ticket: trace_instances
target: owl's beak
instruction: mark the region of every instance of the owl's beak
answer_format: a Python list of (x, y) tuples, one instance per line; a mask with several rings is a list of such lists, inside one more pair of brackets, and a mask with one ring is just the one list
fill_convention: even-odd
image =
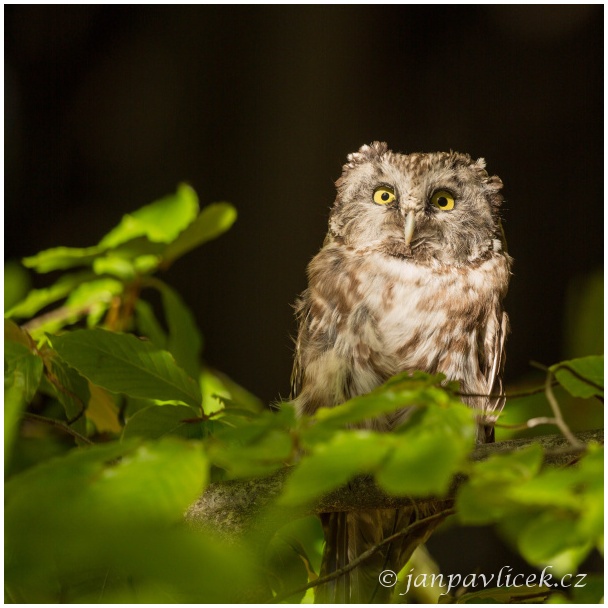
[(412, 210), (408, 212), (406, 218), (404, 231), (405, 241), (405, 245), (409, 247), (414, 233), (415, 226), (414, 211)]

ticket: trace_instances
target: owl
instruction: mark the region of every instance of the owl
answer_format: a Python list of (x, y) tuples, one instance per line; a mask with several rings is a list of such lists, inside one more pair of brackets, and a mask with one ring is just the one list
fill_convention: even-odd
[[(398, 154), (389, 150), (386, 143), (375, 142), (350, 155), (336, 184), (337, 195), (330, 212), (329, 227), (323, 246), (308, 266), (308, 286), (295, 305), (298, 330), (292, 381), (292, 398), (299, 414), (312, 414), (320, 407), (330, 407), (370, 391), (398, 372), (420, 370), (430, 373), (440, 372), (459, 383), (468, 405), (483, 413), (478, 419), (477, 442), (493, 441), (493, 423), (504, 404), (501, 379), (505, 359), (504, 348), (509, 319), (503, 309), (512, 261), (507, 252), (500, 219), (502, 180), (485, 172), (485, 161), (455, 152)], [(341, 568), (382, 539), (428, 513), (408, 509), (322, 514), (325, 539), (321, 576)], [(317, 588), (316, 601), (324, 603), (363, 603), (388, 601), (390, 591), (378, 585), (378, 574), (388, 568), (398, 573), (413, 551), (433, 531), (416, 526), (416, 535), (402, 538), (346, 574)], [(404, 421), (411, 410), (405, 409), (367, 421), (366, 427), (389, 432)]]

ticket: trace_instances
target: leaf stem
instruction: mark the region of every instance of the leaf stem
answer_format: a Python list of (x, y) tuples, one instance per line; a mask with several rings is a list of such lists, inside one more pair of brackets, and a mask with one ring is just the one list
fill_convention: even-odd
[(24, 418), (52, 426), (61, 430), (68, 434), (69, 434), (87, 444), (94, 445), (93, 441), (73, 429), (61, 421), (53, 419), (27, 412), (24, 413)]

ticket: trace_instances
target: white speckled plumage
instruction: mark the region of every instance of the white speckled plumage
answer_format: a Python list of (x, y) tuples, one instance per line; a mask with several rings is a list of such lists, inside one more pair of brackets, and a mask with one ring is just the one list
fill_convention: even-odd
[[(299, 325), (291, 393), (300, 414), (311, 414), (319, 407), (336, 405), (355, 395), (366, 393), (398, 372), (418, 370), (443, 373), (451, 380), (460, 381), (463, 392), (487, 395), (500, 392), (508, 320), (502, 304), (508, 285), (511, 261), (504, 245), (499, 213), (502, 182), (485, 171), (485, 161), (454, 152), (401, 154), (391, 152), (385, 143), (375, 142), (350, 155), (337, 184), (337, 196), (330, 214), (328, 233), (322, 248), (308, 266), (309, 284), (296, 306)], [(346, 514), (348, 524), (340, 523), (342, 547), (348, 546), (349, 560), (366, 547), (360, 535), (370, 537), (372, 521), (378, 530), (387, 529), (386, 516)], [(466, 402), (487, 414), (480, 419), (478, 441), (492, 440), (491, 424), (504, 402), (499, 398), (467, 397)], [(319, 594), (323, 601), (367, 601), (360, 571), (350, 577), (351, 589), (341, 600), (324, 590)], [(374, 420), (368, 425), (388, 432), (407, 416), (407, 412)], [(328, 548), (337, 525), (334, 516), (325, 522)], [(388, 189), (390, 204), (378, 204), (374, 197), (379, 188)], [(446, 210), (432, 203), (443, 192)], [(403, 520), (404, 513), (392, 513), (389, 518)]]

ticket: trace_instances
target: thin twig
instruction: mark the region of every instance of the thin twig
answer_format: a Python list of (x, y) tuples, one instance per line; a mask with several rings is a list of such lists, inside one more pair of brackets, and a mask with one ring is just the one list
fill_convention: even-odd
[(24, 414), (24, 418), (49, 425), (59, 429), (88, 444), (93, 445), (93, 441), (73, 429), (61, 421), (54, 419), (27, 412)]
[[(473, 393), (463, 392), (455, 390), (451, 390), (452, 394), (462, 397), (476, 397), (492, 399), (506, 398), (507, 399), (515, 399), (528, 397), (545, 391), (545, 385), (529, 389), (529, 390), (511, 393), (497, 393), (499, 394), (492, 393), (488, 394), (480, 393)], [(555, 380), (553, 380), (552, 385), (556, 385), (559, 383)]]
[(563, 419), (561, 411), (552, 390), (552, 374), (549, 372), (546, 379), (545, 386), (545, 393), (555, 417), (555, 423), (566, 438), (573, 446), (578, 448), (582, 446), (581, 442), (575, 437)]
[(116, 331), (119, 318), (120, 309), (121, 305), (121, 299), (119, 295), (112, 297), (104, 322), (104, 327), (111, 331)]
[(495, 423), (494, 426), (507, 429), (514, 430), (524, 430), (529, 428), (533, 428), (537, 426), (546, 424), (551, 425), (557, 425), (557, 421), (555, 418), (547, 417), (538, 417), (527, 420), (525, 423), (517, 424)]
[(546, 588), (537, 592), (533, 592), (526, 594), (521, 595), (514, 593), (510, 596), (511, 600), (517, 599), (517, 603), (523, 603), (524, 600), (529, 600), (543, 597), (547, 597), (552, 594), (556, 592), (556, 590), (550, 588)]
[(278, 603), (298, 593), (304, 592), (310, 589), (340, 577), (358, 566), (380, 550), (384, 545), (389, 544), (398, 539), (408, 534), (414, 529), (426, 525), (431, 522), (444, 518), (457, 512), (453, 507), (414, 522), (410, 525), (396, 533), (383, 539), (382, 541), (364, 552), (345, 566), (325, 576), (319, 578), (291, 591), (276, 596), (265, 603)]
[(533, 367), (542, 371), (546, 373), (549, 372), (549, 368), (545, 365), (541, 363), (534, 361), (530, 361), (529, 363), (531, 367)]
[(35, 331), (36, 330), (49, 322), (68, 320), (74, 317), (79, 318), (92, 310), (93, 306), (89, 303), (87, 306), (75, 307), (62, 306), (49, 312), (36, 317), (25, 323), (21, 327), (29, 332)]

